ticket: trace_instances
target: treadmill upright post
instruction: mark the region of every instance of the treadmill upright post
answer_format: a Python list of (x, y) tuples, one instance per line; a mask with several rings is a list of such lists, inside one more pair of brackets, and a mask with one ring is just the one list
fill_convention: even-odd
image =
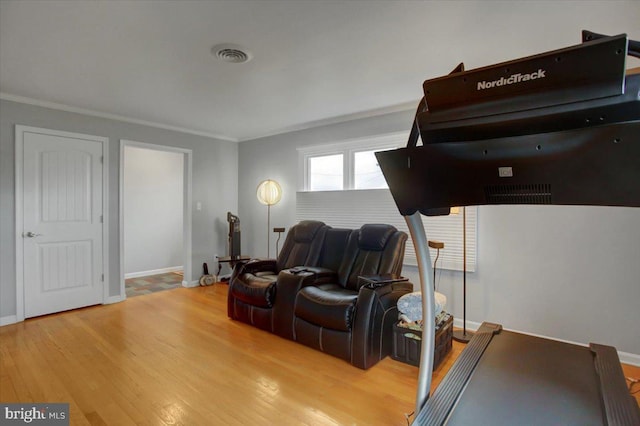
[(422, 221), (420, 211), (416, 212), (409, 216), (404, 216), (409, 229), (416, 253), (422, 297), (422, 308), (423, 328), (421, 346), (421, 352), (416, 400), (415, 415), (416, 417), (425, 404), (429, 396), (433, 369), (435, 337), (435, 306), (434, 283), (432, 279), (432, 269), (428, 242)]

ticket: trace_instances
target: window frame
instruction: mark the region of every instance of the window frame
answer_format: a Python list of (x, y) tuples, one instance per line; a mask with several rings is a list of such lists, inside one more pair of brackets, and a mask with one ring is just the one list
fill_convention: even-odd
[[(374, 150), (381, 150), (394, 149), (405, 146), (409, 135), (408, 131), (403, 131), (380, 135), (370, 136), (342, 141), (340, 142), (298, 148), (299, 168), (298, 190), (306, 192), (322, 192), (320, 191), (310, 191), (310, 171), (309, 162), (311, 158), (318, 157), (341, 154), (343, 155), (343, 191), (348, 190), (356, 190), (355, 185), (355, 153)], [(356, 189), (359, 190), (370, 190), (368, 189)]]

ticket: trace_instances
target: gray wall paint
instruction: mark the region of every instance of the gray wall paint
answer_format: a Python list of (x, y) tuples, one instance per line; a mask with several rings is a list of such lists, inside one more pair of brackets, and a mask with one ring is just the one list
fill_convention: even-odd
[[(478, 255), (477, 272), (468, 274), (467, 319), (476, 322), (489, 321), (501, 323), (507, 328), (582, 343), (595, 342), (613, 345), (620, 351), (640, 355), (640, 311), (637, 306), (640, 298), (640, 209), (595, 207), (528, 206), (483, 206), (478, 211)], [(266, 256), (266, 209), (256, 201), (255, 190), (260, 180), (268, 178), (277, 180), (282, 186), (284, 193), (281, 203), (272, 208), (272, 226), (293, 226), (295, 219), (295, 193), (298, 186), (298, 160), (296, 148), (410, 129), (414, 111), (407, 111), (239, 143), (239, 214), (242, 221), (244, 251), (251, 255)], [(447, 295), (449, 309), (457, 319), (462, 317), (462, 276), (461, 272), (439, 271), (437, 281), (439, 291)], [(404, 274), (418, 284), (416, 267), (405, 267)]]
[[(0, 258), (0, 318), (16, 315), (15, 232), (15, 200), (14, 161), (15, 155), (14, 128), (16, 124), (109, 137), (109, 200), (108, 213), (110, 221), (109, 250), (109, 296), (118, 296), (120, 288), (119, 246), (119, 155), (120, 139), (189, 149), (193, 151), (192, 278), (197, 279), (201, 274), (202, 262), (213, 262), (215, 253), (226, 253), (226, 211), (237, 211), (237, 180), (238, 144), (200, 136), (46, 108), (9, 101), (0, 100), (0, 247), (2, 251)], [(202, 210), (197, 212), (195, 205), (199, 200), (202, 204)]]
[(179, 266), (183, 266), (183, 169), (184, 155), (180, 153), (162, 151), (126, 146), (125, 150), (124, 173), (124, 270), (125, 274), (155, 270)]
[[(243, 253), (264, 258), (267, 254), (267, 208), (259, 203), (256, 196), (257, 185), (264, 179), (274, 179), (282, 186), (283, 196), (279, 203), (271, 207), (271, 228), (284, 226), (288, 228), (294, 224), (296, 199), (295, 194), (298, 188), (298, 155), (297, 148), (331, 143), (339, 141), (402, 131), (406, 131), (412, 120), (412, 113), (402, 112), (383, 116), (319, 127), (240, 143), (239, 152), (239, 208), (242, 230), (242, 241)], [(272, 233), (271, 241), (271, 254), (275, 253), (275, 241), (278, 235)]]
[[(592, 341), (616, 346), (618, 350), (640, 355), (640, 314), (637, 306), (640, 299), (640, 209), (595, 207), (536, 207), (480, 207), (478, 217), (478, 271), (468, 275), (467, 319), (473, 321), (492, 321), (501, 323), (508, 328), (584, 343)], [(237, 212), (241, 219), (243, 252), (255, 256), (266, 256), (266, 207), (259, 204), (255, 194), (258, 183), (267, 177), (279, 181), (284, 191), (282, 202), (272, 208), (272, 227), (281, 226), (289, 227), (294, 224), (298, 166), (296, 147), (316, 145), (372, 135), (408, 130), (414, 112), (404, 112), (290, 133), (237, 144), (164, 130), (1, 100), (0, 110), (0, 317), (15, 315), (14, 195), (14, 123), (110, 137), (110, 295), (118, 294), (118, 177), (119, 139), (124, 139), (194, 149), (193, 194), (193, 275), (199, 276), (201, 262), (212, 261), (213, 254), (226, 253), (226, 211)], [(438, 280), (438, 289), (448, 296), (450, 309), (456, 317), (461, 317), (461, 273), (441, 271)], [(405, 274), (417, 283), (416, 268), (405, 267)], [(197, 201), (203, 202), (203, 210), (199, 212), (194, 208)], [(275, 246), (275, 233), (271, 239), (273, 253)]]

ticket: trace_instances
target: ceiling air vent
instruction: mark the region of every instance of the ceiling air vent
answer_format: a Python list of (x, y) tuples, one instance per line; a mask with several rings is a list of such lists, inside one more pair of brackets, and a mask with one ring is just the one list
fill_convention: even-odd
[(235, 63), (243, 63), (247, 62), (252, 59), (252, 55), (250, 52), (238, 45), (232, 44), (221, 44), (214, 46), (211, 50), (212, 55), (221, 60), (226, 62)]
[(547, 184), (515, 184), (511, 185), (494, 185), (485, 187), (485, 195), (488, 204), (551, 204), (551, 185)]

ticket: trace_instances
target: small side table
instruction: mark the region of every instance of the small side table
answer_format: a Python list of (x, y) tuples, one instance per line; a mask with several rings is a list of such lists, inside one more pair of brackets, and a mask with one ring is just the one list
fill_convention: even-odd
[(240, 255), (238, 256), (216, 256), (218, 264), (218, 271), (217, 275), (220, 275), (221, 268), (223, 263), (229, 263), (232, 269), (238, 263), (244, 263), (252, 259), (247, 255)]
[(368, 275), (358, 276), (358, 279), (363, 281), (366, 283), (365, 286), (373, 288), (382, 286), (391, 283), (402, 282), (406, 282), (410, 279), (394, 274), (377, 274), (375, 275)]

